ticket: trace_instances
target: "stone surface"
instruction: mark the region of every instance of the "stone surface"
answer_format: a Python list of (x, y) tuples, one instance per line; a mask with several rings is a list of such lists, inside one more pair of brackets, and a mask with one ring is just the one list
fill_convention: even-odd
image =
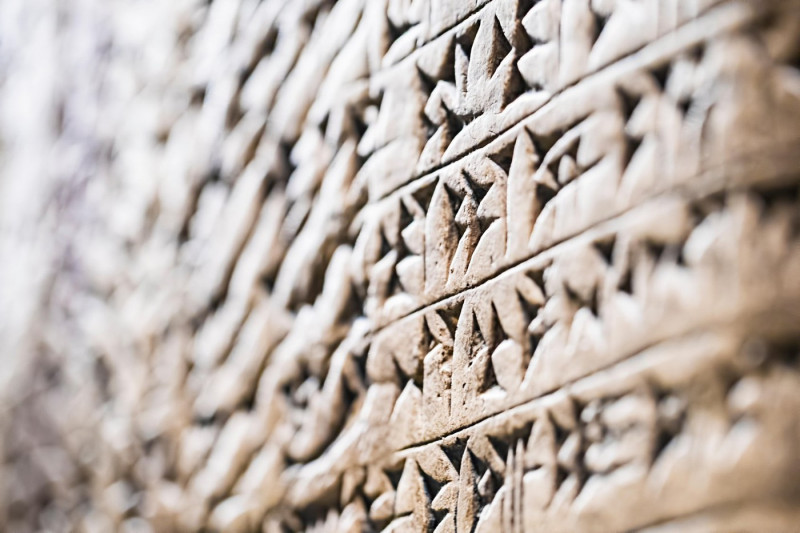
[(0, 344), (5, 358), (0, 379), (0, 528), (4, 531), (231, 531), (544, 532), (795, 531), (800, 523), (800, 326), (800, 3), (796, 0), (139, 0), (9, 0), (0, 4), (0, 280)]

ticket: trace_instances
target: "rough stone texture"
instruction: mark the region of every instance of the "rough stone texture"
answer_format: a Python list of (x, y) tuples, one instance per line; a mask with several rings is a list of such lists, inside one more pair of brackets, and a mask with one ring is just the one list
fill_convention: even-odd
[(800, 0), (137, 0), (6, 0), (0, 4), (0, 254), (0, 341), (5, 367), (0, 375), (0, 529), (7, 531), (415, 531), (438, 532), (797, 531), (800, 518)]

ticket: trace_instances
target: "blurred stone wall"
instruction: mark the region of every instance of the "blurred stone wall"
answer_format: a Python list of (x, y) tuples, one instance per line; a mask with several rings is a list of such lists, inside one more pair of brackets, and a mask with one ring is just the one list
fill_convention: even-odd
[(0, 531), (414, 531), (443, 532), (795, 531), (799, 522), (800, 352), (800, 1), (788, 0), (6, 0), (0, 4), (0, 487)]

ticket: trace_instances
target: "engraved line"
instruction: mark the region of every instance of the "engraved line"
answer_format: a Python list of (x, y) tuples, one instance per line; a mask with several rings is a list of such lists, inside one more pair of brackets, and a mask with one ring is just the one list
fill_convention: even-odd
[[(516, 122), (491, 134), (450, 161), (443, 161), (418, 175), (371, 200), (367, 205), (372, 205), (421, 179), (457, 164), (470, 155), (484, 148), (528, 120), (543, 114), (544, 108), (557, 105), (557, 100), (566, 92), (605, 76), (623, 75), (642, 68), (655, 65), (667, 59), (674, 57), (678, 52), (692, 47), (707, 39), (736, 29), (747, 23), (754, 22), (768, 18), (776, 8), (769, 11), (762, 10), (757, 14), (732, 0), (728, 3), (718, 4), (694, 19), (687, 21), (647, 44), (629, 52), (595, 70), (586, 73), (576, 80), (558, 89), (536, 108)], [(730, 20), (722, 16), (728, 11), (732, 12)], [(675, 40), (686, 39), (677, 45)], [(718, 19), (725, 19), (724, 23), (719, 23)], [(512, 102), (506, 109), (512, 107)]]
[[(630, 206), (599, 220), (576, 233), (566, 235), (534, 254), (514, 262), (477, 283), (451, 294), (446, 294), (431, 302), (423, 305), (372, 330), (375, 334), (407, 318), (429, 311), (430, 309), (479, 289), (502, 277), (530, 267), (527, 263), (546, 262), (552, 259), (563, 249), (585, 240), (592, 241), (597, 237), (604, 236), (622, 219), (628, 218), (632, 213), (651, 208), (653, 204), (665, 197), (677, 195), (688, 201), (694, 201), (721, 191), (746, 189), (751, 183), (730, 183), (731, 167), (737, 167), (741, 175), (748, 175), (751, 168), (762, 169), (760, 163), (766, 161), (773, 162), (778, 158), (796, 162), (800, 157), (790, 154), (795, 151), (800, 138), (777, 145), (777, 151), (765, 156), (757, 151), (730, 159), (687, 178), (683, 182), (648, 197), (640, 203)], [(797, 173), (784, 171), (772, 174), (768, 179), (759, 181), (774, 184), (788, 182), (797, 177)]]
[[(521, 410), (533, 403), (545, 401), (549, 398), (561, 393), (587, 380), (593, 379), (601, 373), (613, 371), (618, 368), (637, 364), (640, 360), (652, 358), (650, 353), (656, 348), (674, 343), (680, 343), (692, 338), (702, 337), (707, 334), (736, 328), (740, 324), (753, 325), (752, 319), (779, 315), (785, 312), (785, 306), (770, 306), (741, 314), (729, 320), (713, 321), (699, 325), (695, 324), (679, 333), (664, 339), (654, 341), (625, 355), (621, 358), (601, 366), (573, 379), (568, 380), (533, 397), (506, 406), (501, 410), (437, 436), (399, 449), (392, 453), (406, 457), (425, 446), (445, 440), (450, 438), (497, 417), (509, 415), (510, 411)], [(800, 302), (795, 298), (790, 298), (780, 303), (796, 306)]]

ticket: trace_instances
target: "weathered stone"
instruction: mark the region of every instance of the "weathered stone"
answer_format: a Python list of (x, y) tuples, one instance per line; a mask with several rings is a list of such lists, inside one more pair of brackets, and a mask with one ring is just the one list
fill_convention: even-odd
[(0, 347), (0, 531), (407, 531), (444, 532), (791, 531), (796, 530), (800, 426), (800, 173), (800, 1), (794, 0), (215, 0), (208, 2), (8, 0), (0, 4)]

